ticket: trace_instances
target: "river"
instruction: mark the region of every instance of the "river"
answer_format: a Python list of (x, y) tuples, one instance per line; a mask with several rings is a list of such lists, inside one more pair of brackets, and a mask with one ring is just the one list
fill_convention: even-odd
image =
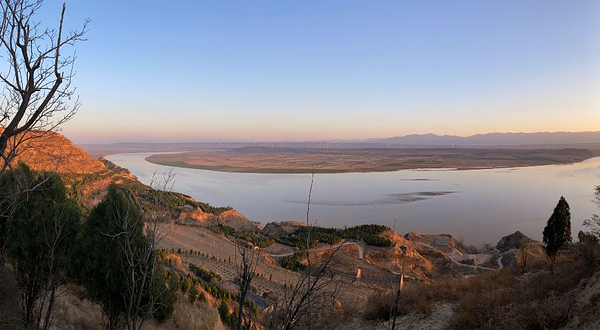
[[(447, 233), (463, 238), (467, 244), (496, 243), (501, 237), (518, 230), (532, 238), (540, 240), (543, 228), (560, 197), (564, 195), (571, 207), (573, 237), (582, 229), (582, 221), (599, 211), (592, 202), (594, 186), (600, 185), (600, 156), (576, 164), (494, 169), (466, 170), (405, 170), (392, 172), (315, 174), (309, 220), (320, 226), (341, 227), (369, 223), (383, 224), (394, 228), (401, 234), (411, 231), (430, 234)], [(310, 174), (264, 174), (230, 173), (184, 168), (173, 168), (176, 175), (174, 190), (215, 206), (230, 205), (252, 220), (265, 223), (285, 220), (306, 221), (306, 204), (311, 178)], [(123, 153), (104, 157), (120, 166), (128, 169), (144, 183), (149, 184), (153, 173), (164, 173), (171, 168), (145, 161), (149, 153)]]

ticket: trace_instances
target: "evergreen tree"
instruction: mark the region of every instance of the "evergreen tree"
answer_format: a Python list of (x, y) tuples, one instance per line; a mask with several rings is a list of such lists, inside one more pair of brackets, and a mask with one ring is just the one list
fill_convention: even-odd
[(567, 244), (572, 241), (571, 232), (571, 221), (570, 208), (565, 198), (561, 196), (561, 197), (551, 216), (548, 220), (543, 232), (543, 245), (547, 255), (548, 255), (552, 262), (552, 272), (555, 263), (557, 252)]
[[(117, 217), (118, 209), (127, 207), (128, 201), (117, 191), (116, 187), (111, 186), (106, 197), (91, 212), (83, 227), (82, 232), (78, 240), (78, 257), (74, 262), (74, 270), (85, 287), (89, 298), (93, 301), (99, 303), (102, 308), (106, 329), (114, 330), (123, 328), (125, 321), (125, 299), (123, 295), (127, 289), (121, 272), (124, 261), (119, 244), (120, 238), (112, 236), (120, 231), (114, 218)], [(141, 236), (141, 231), (136, 235)], [(131, 211), (138, 213), (135, 209)]]
[(153, 286), (154, 293), (158, 298), (156, 302), (156, 307), (153, 313), (154, 319), (159, 323), (163, 323), (173, 315), (176, 298), (175, 292), (179, 289), (171, 287), (168, 281), (169, 275), (167, 271), (161, 266), (157, 266), (155, 270), (155, 282)]
[(30, 326), (47, 330), (51, 324), (57, 286), (64, 281), (63, 275), (68, 266), (69, 250), (74, 240), (81, 214), (76, 202), (67, 197), (67, 190), (59, 176), (52, 174), (39, 174), (31, 170), (23, 163), (3, 176), (0, 185), (2, 192), (21, 190), (23, 186), (37, 188), (21, 191), (13, 201), (12, 215), (5, 219), (6, 232), (6, 252), (8, 261), (13, 265), (21, 292), (22, 304), (25, 322)]
[(163, 270), (155, 268), (156, 252), (151, 245), (144, 232), (144, 221), (138, 204), (129, 198), (116, 186), (110, 186), (106, 198), (92, 210), (80, 235), (78, 257), (74, 262), (74, 267), (90, 298), (101, 305), (105, 319), (105, 327), (110, 330), (120, 329), (126, 326), (129, 329), (139, 329), (144, 320), (152, 316), (158, 311), (157, 317), (162, 321), (172, 313), (172, 308), (159, 306), (164, 303), (173, 304), (174, 297), (160, 297), (164, 293), (168, 293), (167, 281), (157, 275)]

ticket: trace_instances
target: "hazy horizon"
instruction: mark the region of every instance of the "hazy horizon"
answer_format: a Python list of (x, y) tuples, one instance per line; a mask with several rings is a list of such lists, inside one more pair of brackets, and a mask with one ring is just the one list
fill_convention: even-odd
[[(597, 22), (600, 6), (598, 1), (504, 1), (500, 3), (473, 1), (367, 2), (362, 1), (244, 2), (181, 1), (174, 3), (139, 1), (80, 1), (68, 3), (66, 28), (78, 27), (85, 18), (91, 18), (88, 40), (77, 47), (77, 75), (74, 81), (84, 105), (76, 117), (64, 126), (64, 134), (77, 142), (167, 140), (240, 140), (247, 141), (361, 139), (423, 133), (466, 136), (484, 132), (600, 131), (600, 26)], [(61, 1), (52, 0), (44, 3), (41, 19), (52, 22), (59, 13)]]
[[(204, 138), (198, 138), (182, 139), (172, 138), (162, 139), (151, 137), (142, 137), (130, 140), (115, 138), (103, 138), (99, 140), (91, 140), (71, 139), (74, 143), (84, 145), (130, 143), (181, 143), (226, 142), (259, 143), (263, 142), (282, 143), (291, 142), (289, 143), (300, 142), (365, 142), (374, 141), (397, 138), (403, 138), (413, 136), (424, 137), (429, 136), (433, 136), (441, 138), (447, 137), (458, 138), (471, 138), (479, 136), (496, 135), (516, 135), (525, 134), (529, 135), (546, 134), (593, 134), (597, 133), (600, 134), (600, 131), (548, 131), (526, 132), (492, 132), (478, 133), (470, 135), (437, 134), (433, 133), (410, 133), (405, 135), (383, 136), (378, 136), (359, 139), (345, 139), (341, 138), (325, 139), (283, 139), (263, 140), (215, 138), (208, 137)], [(600, 143), (600, 140), (585, 140), (580, 143)]]

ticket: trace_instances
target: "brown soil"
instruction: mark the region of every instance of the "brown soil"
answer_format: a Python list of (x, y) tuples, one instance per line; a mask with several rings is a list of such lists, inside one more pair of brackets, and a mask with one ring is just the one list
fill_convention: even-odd
[(27, 134), (32, 137), (23, 143), (18, 150), (18, 155), (14, 162), (15, 164), (22, 161), (35, 170), (42, 171), (47, 171), (63, 173), (83, 173), (88, 174), (106, 170), (105, 166), (99, 161), (94, 159), (90, 156), (82, 149), (76, 146), (69, 140), (59, 133), (51, 132), (33, 132)]
[(596, 156), (595, 152), (585, 149), (537, 150), (497, 149), (452, 149), (448, 148), (442, 149), (425, 148), (417, 149), (321, 149), (287, 148), (248, 147), (226, 151), (199, 151), (171, 154), (159, 154), (145, 158), (150, 162), (163, 165), (230, 172), (265, 173), (311, 173), (376, 172), (423, 168), (448, 168), (467, 169), (532, 166), (578, 162)]

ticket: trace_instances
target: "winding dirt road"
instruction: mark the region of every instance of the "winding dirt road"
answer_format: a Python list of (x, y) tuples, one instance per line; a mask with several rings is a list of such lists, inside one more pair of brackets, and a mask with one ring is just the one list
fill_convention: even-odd
[[(328, 250), (335, 249), (341, 246), (354, 245), (358, 246), (359, 252), (359, 259), (364, 259), (364, 248), (360, 243), (354, 242), (346, 242), (342, 243), (339, 243), (335, 245), (322, 247), (311, 249), (311, 251), (324, 251)], [(265, 254), (272, 257), (284, 257), (293, 255), (295, 252), (286, 253), (282, 254), (271, 254), (262, 252)]]
[(475, 269), (481, 269), (489, 271), (492, 270), (496, 270), (493, 268), (486, 267), (484, 266), (474, 265), (464, 264), (460, 262), (455, 259), (449, 254), (442, 251), (426, 243), (421, 242), (417, 242), (417, 243), (434, 250), (441, 253), (446, 256), (454, 263), (461, 266), (466, 266)]

